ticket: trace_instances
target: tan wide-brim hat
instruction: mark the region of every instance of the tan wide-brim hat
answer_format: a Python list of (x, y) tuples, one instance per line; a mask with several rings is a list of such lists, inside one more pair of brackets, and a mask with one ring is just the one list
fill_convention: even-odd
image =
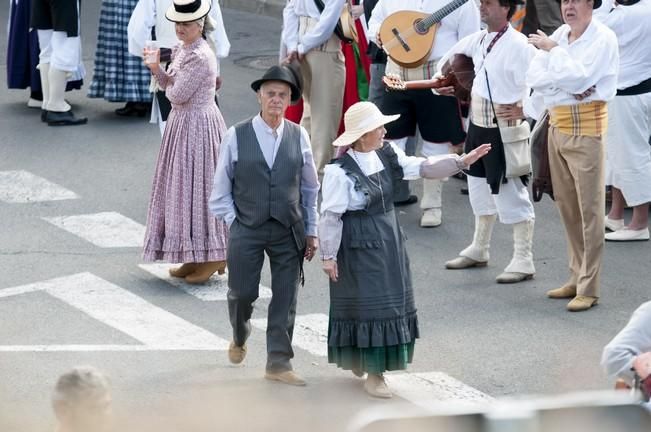
[(209, 12), (211, 8), (211, 0), (173, 0), (173, 4), (168, 8), (165, 14), (166, 18), (170, 21), (179, 23), (196, 21), (206, 16)]
[(344, 123), (345, 129), (344, 133), (337, 138), (333, 143), (334, 146), (339, 147), (349, 145), (356, 141), (366, 133), (371, 131), (383, 125), (393, 121), (399, 118), (401, 114), (389, 115), (383, 115), (374, 103), (368, 102), (358, 102), (349, 107), (344, 116)]

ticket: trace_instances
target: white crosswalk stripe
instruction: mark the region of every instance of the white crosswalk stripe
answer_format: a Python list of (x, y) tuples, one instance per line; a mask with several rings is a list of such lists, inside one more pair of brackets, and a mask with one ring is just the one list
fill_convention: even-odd
[[(322, 357), (327, 356), (327, 342), (328, 316), (324, 314), (314, 314), (296, 315), (292, 344), (297, 347), (307, 351), (314, 355)], [(252, 319), (251, 322), (254, 327), (263, 331), (267, 330), (267, 320), (266, 319)]]
[[(229, 347), (227, 341), (148, 302), (132, 293), (90, 273), (81, 273), (73, 275), (13, 288), (0, 290), (0, 298), (38, 291), (43, 291), (92, 317), (97, 320), (116, 329), (142, 343), (143, 347), (126, 345), (86, 345), (76, 347), (81, 351), (99, 350), (118, 351), (128, 350), (132, 347), (134, 351), (149, 350), (225, 350)], [(71, 346), (55, 345), (47, 346), (35, 345), (31, 351), (74, 350)], [(6, 346), (0, 346), (0, 351), (24, 351), (29, 350), (24, 346)]]
[(411, 372), (407, 373), (392, 373), (386, 374), (386, 379), (389, 386), (398, 396), (409, 401), (418, 406), (428, 408), (435, 406), (442, 401), (449, 401), (454, 400), (472, 403), (485, 403), (493, 398), (472, 387), (465, 384), (442, 372), (432, 372), (416, 373)]
[[(169, 276), (169, 269), (178, 265), (174, 265), (158, 263), (153, 264), (140, 264), (139, 267), (151, 274), (171, 284), (189, 294), (194, 296), (203, 301), (226, 301), (228, 289), (227, 275), (221, 276), (213, 275), (207, 283), (198, 285), (188, 284), (182, 279)], [(260, 285), (259, 294), (259, 298), (271, 298), (271, 290), (264, 285)]]
[(0, 171), (0, 201), (8, 203), (26, 203), (52, 201), (75, 199), (80, 198), (77, 194), (61, 186), (23, 170), (15, 171)]
[(142, 225), (116, 212), (104, 212), (100, 213), (68, 216), (50, 217), (42, 218), (60, 228), (80, 237), (89, 242), (99, 247), (106, 248), (131, 247), (142, 247), (146, 228)]

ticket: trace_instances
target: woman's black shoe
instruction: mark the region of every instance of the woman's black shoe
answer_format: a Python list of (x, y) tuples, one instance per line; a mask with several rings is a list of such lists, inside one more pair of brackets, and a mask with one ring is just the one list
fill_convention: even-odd
[(130, 117), (145, 117), (150, 110), (151, 104), (144, 102), (127, 102), (125, 106), (121, 108), (115, 110), (115, 114), (119, 116)]

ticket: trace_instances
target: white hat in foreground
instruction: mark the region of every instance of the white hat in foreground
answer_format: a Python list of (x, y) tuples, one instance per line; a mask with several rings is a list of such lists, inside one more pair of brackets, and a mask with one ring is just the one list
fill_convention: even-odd
[(179, 23), (196, 21), (204, 17), (209, 13), (211, 6), (210, 0), (173, 0), (173, 4), (168, 8), (165, 14), (166, 18), (170, 21)]
[(345, 129), (344, 133), (337, 138), (332, 144), (337, 147), (349, 145), (353, 143), (366, 133), (395, 120), (400, 117), (400, 114), (390, 115), (383, 115), (374, 103), (368, 102), (357, 102), (348, 108), (344, 116), (344, 123)]

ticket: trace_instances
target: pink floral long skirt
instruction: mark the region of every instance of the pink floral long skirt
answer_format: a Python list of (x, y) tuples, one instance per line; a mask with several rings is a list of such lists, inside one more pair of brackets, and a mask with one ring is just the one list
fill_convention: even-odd
[(143, 259), (147, 261), (163, 260), (172, 263), (196, 263), (225, 260), (228, 237), (227, 227), (210, 213), (208, 206), (221, 141), (226, 129), (223, 117), (214, 102), (208, 105), (189, 105), (174, 108), (169, 115), (160, 150), (154, 177), (149, 207)]

